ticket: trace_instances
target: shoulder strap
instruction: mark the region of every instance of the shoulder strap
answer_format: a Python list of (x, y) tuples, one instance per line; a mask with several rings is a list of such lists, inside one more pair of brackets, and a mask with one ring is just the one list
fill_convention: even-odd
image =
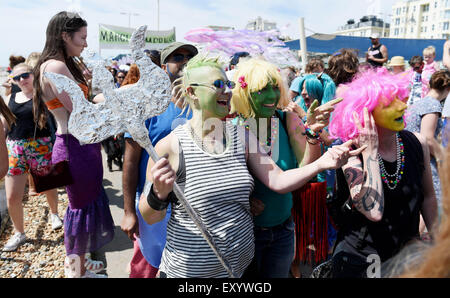
[(288, 133), (287, 126), (287, 115), (285, 111), (277, 110), (275, 112), (276, 117), (280, 119), (282, 121), (280, 121), (286, 133)]

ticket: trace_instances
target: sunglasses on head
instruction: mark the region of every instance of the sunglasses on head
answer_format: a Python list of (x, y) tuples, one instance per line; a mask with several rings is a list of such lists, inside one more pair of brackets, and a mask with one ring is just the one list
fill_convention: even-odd
[(213, 87), (217, 89), (224, 89), (226, 85), (229, 89), (233, 89), (235, 86), (235, 82), (231, 81), (226, 81), (226, 82), (220, 79), (219, 79), (215, 81), (214, 81), (212, 85), (201, 84), (195, 83), (189, 84), (192, 86), (198, 86)]
[(31, 73), (29, 72), (25, 72), (27, 73), (23, 73), (19, 75), (12, 77), (13, 80), (17, 82), (19, 82), (21, 78), (23, 79), (27, 79), (29, 78)]
[(186, 59), (189, 60), (194, 57), (193, 56), (192, 54), (185, 55), (181, 54), (174, 54), (173, 56), (172, 54), (171, 60), (178, 63), (181, 62), (182, 62)]

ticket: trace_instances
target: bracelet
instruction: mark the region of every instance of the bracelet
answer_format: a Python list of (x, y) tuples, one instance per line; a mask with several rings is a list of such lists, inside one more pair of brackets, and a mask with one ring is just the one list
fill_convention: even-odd
[(301, 133), (307, 137), (307, 138), (312, 139), (318, 140), (320, 137), (321, 132), (322, 134), (322, 130), (321, 130), (318, 132), (317, 133), (311, 130), (305, 122), (305, 132), (303, 133)]
[(153, 190), (153, 185), (151, 185), (150, 190), (150, 191), (147, 197), (147, 201), (151, 208), (157, 211), (161, 211), (167, 208), (170, 202), (169, 200), (170, 194), (169, 195), (166, 200), (160, 200), (156, 195)]

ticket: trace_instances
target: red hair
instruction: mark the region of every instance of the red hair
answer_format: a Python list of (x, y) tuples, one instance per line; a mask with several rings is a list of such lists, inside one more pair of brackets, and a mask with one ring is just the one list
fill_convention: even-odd
[(133, 84), (139, 81), (140, 75), (139, 69), (136, 64), (131, 64), (130, 68), (121, 86), (124, 86), (129, 84)]

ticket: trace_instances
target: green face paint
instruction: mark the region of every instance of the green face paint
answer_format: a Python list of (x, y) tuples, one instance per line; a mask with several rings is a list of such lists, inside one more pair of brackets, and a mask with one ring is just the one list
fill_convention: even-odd
[(273, 116), (279, 102), (281, 94), (280, 90), (275, 83), (268, 83), (264, 88), (258, 91), (251, 93), (251, 99), (250, 103), (254, 112), (256, 118), (269, 118)]
[(218, 80), (227, 81), (224, 71), (213, 67), (203, 67), (192, 70), (191, 76), (193, 84), (200, 84), (197, 86), (191, 86), (195, 89), (195, 93), (199, 100), (199, 109), (211, 117), (223, 118), (229, 114), (231, 97), (232, 93), (228, 87), (221, 89), (214, 87), (214, 81)]

